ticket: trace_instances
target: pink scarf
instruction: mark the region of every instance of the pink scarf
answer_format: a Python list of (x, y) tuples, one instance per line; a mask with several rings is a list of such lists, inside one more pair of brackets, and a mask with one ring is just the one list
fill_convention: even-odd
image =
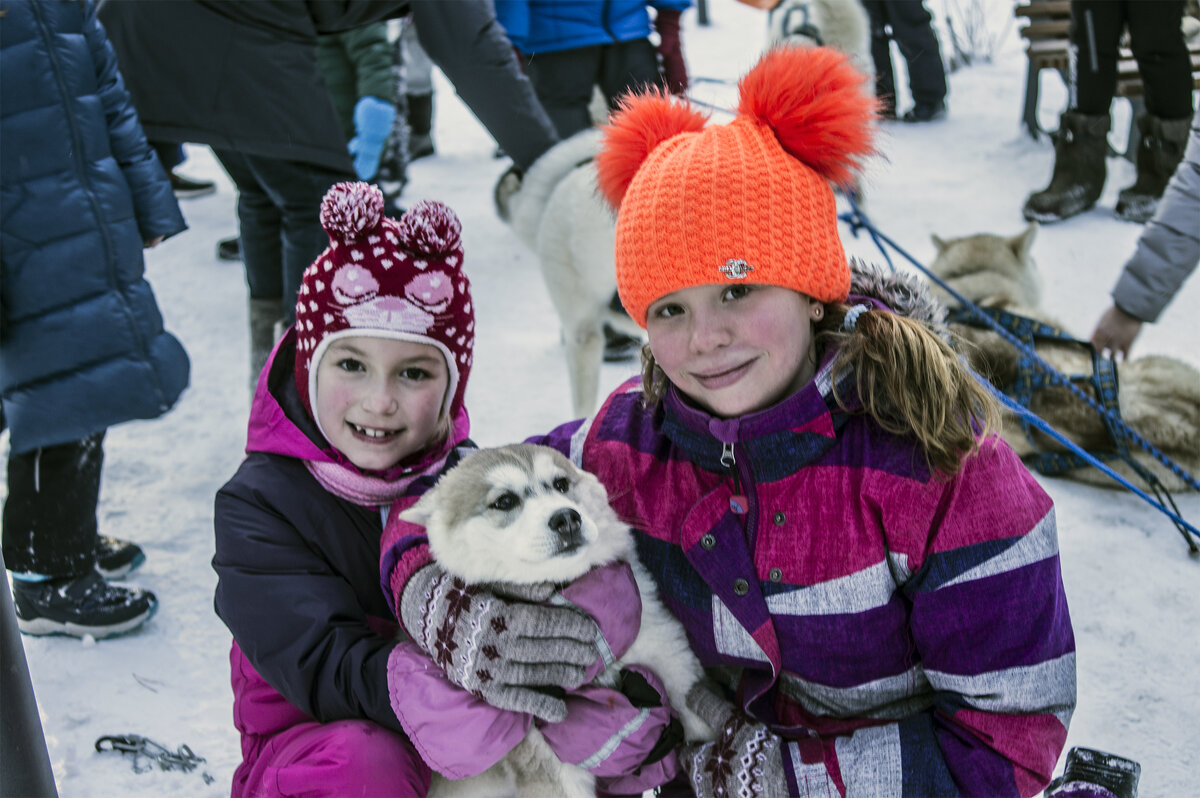
[[(405, 494), (410, 484), (415, 480), (424, 476), (437, 473), (443, 468), (447, 458), (457, 444), (466, 439), (469, 428), (469, 418), (465, 407), (459, 410), (453, 422), (449, 440), (442, 444), (441, 451), (423, 462), (403, 469), (400, 474), (392, 478), (365, 475), (351, 467), (332, 461), (304, 460), (305, 465), (317, 481), (328, 491), (339, 497), (363, 506), (372, 507), (389, 506), (397, 498)], [(399, 469), (394, 465), (389, 474)], [(338, 457), (345, 457), (337, 452)]]
[(414, 480), (430, 473), (436, 473), (445, 463), (448, 452), (417, 470), (406, 473), (396, 479), (388, 480), (359, 473), (333, 462), (305, 460), (305, 465), (317, 481), (327, 490), (333, 494), (362, 506), (375, 507), (389, 505), (397, 498), (403, 495)]

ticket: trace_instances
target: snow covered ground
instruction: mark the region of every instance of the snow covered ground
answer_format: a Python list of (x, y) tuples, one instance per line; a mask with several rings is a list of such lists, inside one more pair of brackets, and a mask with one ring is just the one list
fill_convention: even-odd
[[(220, 181), (218, 194), (181, 203), (191, 229), (148, 254), (148, 271), (169, 328), (181, 338), (192, 358), (192, 384), (172, 413), (159, 420), (127, 424), (109, 431), (100, 510), (102, 530), (141, 542), (149, 559), (130, 581), (156, 591), (162, 604), (156, 617), (135, 635), (98, 643), (65, 638), (24, 638), (57, 785), (62, 796), (225, 796), (241, 750), (232, 722), (227, 656), (230, 635), (212, 611), (212, 499), (240, 461), (248, 403), (245, 289), (241, 265), (215, 259), (216, 240), (235, 232), (234, 190), (206, 148), (190, 147), (184, 174)], [(1078, 645), (1079, 703), (1067, 742), (1120, 753), (1142, 763), (1141, 795), (1195, 795), (1194, 740), (1200, 693), (1194, 670), (1200, 659), (1200, 560), (1188, 558), (1182, 539), (1163, 515), (1128, 491), (1093, 488), (1063, 480), (1039, 479), (1057, 502), (1064, 574)], [(533, 258), (493, 213), (489, 191), (507, 163), (491, 157), (494, 144), (441, 80), (436, 105), (437, 156), (414, 164), (405, 200), (432, 197), (450, 204), (464, 220), (467, 261), (478, 309), (477, 359), (467, 397), (476, 440), (487, 446), (517, 440), (567, 419), (570, 405), (559, 329)], [(882, 158), (867, 175), (868, 212), (877, 226), (924, 263), (933, 257), (930, 233), (945, 237), (985, 232), (1013, 235), (1025, 228), (1019, 211), (1027, 193), (1047, 183), (1053, 158), (1049, 141), (1031, 141), (1019, 127), (1025, 61), (1006, 0), (987, 0), (991, 29), (1002, 38), (994, 62), (952, 73), (949, 119), (926, 126), (889, 125), (881, 138)], [(1112, 217), (1117, 190), (1134, 180), (1130, 163), (1111, 158), (1109, 183), (1097, 208), (1068, 222), (1041, 230), (1032, 249), (1045, 279), (1045, 305), (1080, 337), (1088, 335), (1141, 228)], [(694, 11), (685, 16), (685, 48), (693, 76), (733, 80), (752, 64), (764, 43), (765, 15), (731, 0), (710, 0), (712, 25), (698, 28)], [(1134, 354), (1170, 354), (1200, 367), (1200, 325), (1191, 309), (1200, 305), (1200, 278), (1192, 279), (1159, 324), (1145, 328)], [(139, 733), (173, 749), (183, 743), (207, 760), (196, 772), (133, 772), (129, 758), (93, 751), (98, 736)], [(1060, 80), (1043, 75), (1042, 121), (1052, 128), (1066, 98)], [(1200, 524), (1200, 495), (1177, 496), (1184, 518)], [(701, 96), (719, 104), (733, 104), (733, 89), (706, 83)], [(1115, 106), (1114, 143), (1121, 147), (1129, 109), (1122, 100)], [(612, 387), (633, 371), (633, 365), (605, 366), (602, 385)], [(877, 258), (872, 244), (845, 231), (848, 251)], [(933, 8), (969, 4), (964, 0), (940, 0)]]

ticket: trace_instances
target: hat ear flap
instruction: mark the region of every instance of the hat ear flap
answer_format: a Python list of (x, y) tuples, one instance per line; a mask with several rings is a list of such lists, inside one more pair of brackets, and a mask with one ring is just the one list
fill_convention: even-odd
[(767, 52), (739, 83), (739, 113), (750, 117), (771, 128), (784, 150), (833, 183), (849, 184), (861, 159), (873, 152), (871, 123), (877, 105), (866, 89), (867, 77), (852, 66), (845, 55), (831, 48), (780, 47)]
[(631, 94), (622, 99), (620, 107), (606, 126), (602, 147), (595, 159), (600, 191), (613, 208), (618, 208), (632, 180), (650, 153), (662, 143), (682, 133), (701, 131), (707, 121), (707, 117), (687, 104), (674, 101), (662, 91), (652, 90), (643, 94)]

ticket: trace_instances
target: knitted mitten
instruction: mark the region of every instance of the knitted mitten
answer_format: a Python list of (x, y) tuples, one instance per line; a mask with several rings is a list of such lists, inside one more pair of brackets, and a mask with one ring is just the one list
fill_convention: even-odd
[(789, 794), (782, 765), (781, 739), (762, 724), (746, 716), (702, 685), (696, 684), (687, 695), (687, 706), (712, 727), (721, 730), (717, 741), (684, 745), (679, 756), (680, 764), (686, 772), (698, 798), (723, 798), (744, 793), (771, 796)]
[(430, 564), (413, 575), (401, 595), (401, 621), (416, 643), (442, 667), (450, 680), (499, 708), (528, 713), (550, 722), (561, 721), (568, 714), (560, 691), (577, 687), (587, 681), (586, 669), (598, 658), (595, 642), (600, 633), (595, 621), (573, 609), (539, 604), (554, 592), (554, 585), (505, 585), (503, 597), (487, 589), (468, 585), (444, 572), (437, 564)]

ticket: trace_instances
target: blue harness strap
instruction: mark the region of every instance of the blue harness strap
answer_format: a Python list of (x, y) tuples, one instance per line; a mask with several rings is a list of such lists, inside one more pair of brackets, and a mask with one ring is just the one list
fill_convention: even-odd
[[(1112, 360), (1101, 356), (1090, 343), (1074, 338), (1058, 327), (1002, 309), (962, 307), (949, 312), (947, 322), (985, 329), (989, 327), (979, 319), (979, 315), (986, 315), (1009, 332), (1032, 351), (1039, 340), (1052, 340), (1078, 346), (1089, 351), (1092, 362), (1092, 373), (1087, 375), (1070, 375), (1066, 378), (1078, 386), (1090, 386), (1097, 400), (1107, 413), (1102, 416), (1109, 433), (1113, 448), (1098, 451), (1089, 449), (1089, 454), (1099, 459), (1106, 460), (1119, 457), (1127, 462), (1141, 475), (1142, 467), (1131, 459), (1125, 436), (1119, 433), (1112, 422), (1120, 417), (1118, 398), (1116, 365)], [(1001, 387), (1002, 391), (1026, 409), (1031, 409), (1034, 393), (1057, 384), (1025, 352), (1018, 350), (1017, 375), (1011, 384)], [(1033, 468), (1043, 475), (1058, 476), (1080, 467), (1090, 467), (1090, 463), (1075, 452), (1047, 451), (1037, 443), (1034, 427), (1026, 416), (1021, 416), (1020, 421), (1027, 440), (1037, 453), (1027, 460)]]
[[(1174, 501), (1158, 478), (1129, 455), (1128, 442), (1134, 443), (1179, 477), (1188, 487), (1200, 490), (1200, 482), (1124, 422), (1116, 410), (1117, 380), (1115, 364), (1101, 357), (1092, 349), (1094, 387), (1099, 401), (1083, 391), (1074, 380), (1064, 377), (1037, 355), (1030, 341), (1023, 341), (995, 320), (983, 309), (963, 296), (875, 227), (863, 213), (852, 191), (845, 194), (852, 211), (839, 214), (839, 219), (847, 223), (856, 238), (860, 230), (866, 230), (891, 269), (896, 268), (888, 252), (889, 246), (961, 304), (971, 324), (986, 324), (1017, 350), (1022, 370), (1032, 372), (1018, 378), (1029, 383), (1021, 389), (1032, 393), (1034, 384), (1043, 382), (1064, 387), (1076, 397), (1101, 415), (1112, 439), (1115, 451), (1149, 486), (1158, 499), (1152, 498), (1101, 461), (1051, 427), (1011, 396), (1001, 392), (979, 374), (974, 375), (979, 382), (1020, 418), (1027, 435), (1030, 424), (1060, 443), (1069, 453), (1044, 453), (1041, 466), (1048, 469), (1070, 470), (1076, 457), (1098, 469), (1166, 515), (1180, 532), (1193, 556), (1200, 556), (1200, 547), (1196, 540), (1200, 530), (1182, 518)], [(1043, 328), (1056, 338), (1064, 334), (1047, 325), (1013, 316), (1017, 327), (1028, 325), (1030, 337), (1034, 328)], [(1090, 347), (1090, 343), (1077, 342)]]

